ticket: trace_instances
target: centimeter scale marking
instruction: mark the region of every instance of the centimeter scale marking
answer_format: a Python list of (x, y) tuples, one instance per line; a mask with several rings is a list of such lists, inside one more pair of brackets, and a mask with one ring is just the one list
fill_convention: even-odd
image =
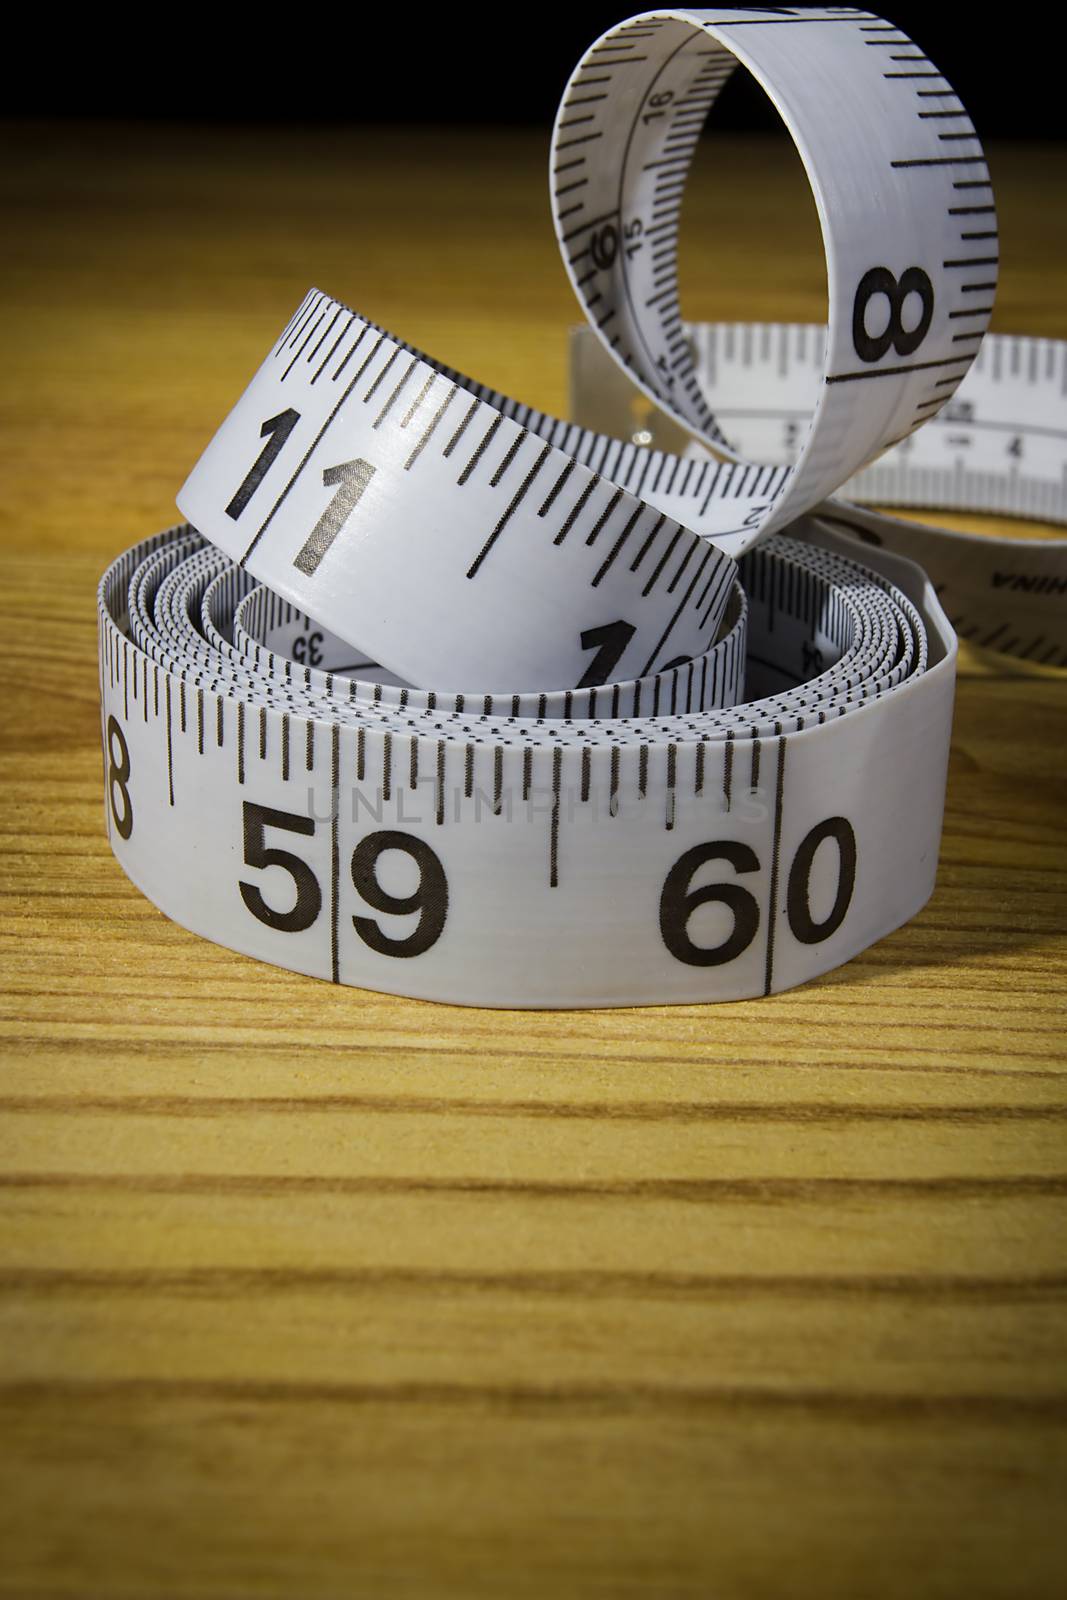
[[(843, 485), (842, 497), (866, 504), (942, 508), (1030, 518), (1067, 526), (1067, 342), (1032, 337), (989, 335), (954, 399), (933, 419)], [(857, 536), (898, 550), (921, 563), (930, 574), (957, 633), (982, 645), (1045, 665), (1067, 665), (1064, 599), (1067, 595), (1067, 551), (1061, 541), (988, 538), (881, 518), (877, 523), (853, 514), (852, 525)], [(781, 474), (797, 459), (822, 377), (826, 329), (815, 325), (686, 324), (696, 372), (735, 448)], [(642, 409), (636, 425), (633, 389), (588, 328), (574, 331), (571, 350), (571, 409), (591, 429), (632, 436), (639, 425), (642, 445), (630, 441), (615, 460), (620, 483), (640, 471), (650, 497), (684, 521), (700, 518), (695, 474), (713, 472), (718, 464), (691, 444), (671, 418)]]
[[(570, 670), (584, 685), (593, 669), (582, 638), (615, 627), (620, 647), (614, 658), (600, 651), (594, 665), (600, 676), (645, 677), (666, 660), (704, 653), (722, 619), (734, 574), (728, 559), (707, 542), (588, 469), (570, 445), (576, 430), (520, 406), (428, 361), (316, 291), (306, 299), (257, 378), (258, 440), (267, 440), (228, 498), (222, 526), (203, 497), (214, 492), (213, 471), (233, 473), (225, 428), (182, 493), (183, 504), (229, 553), (327, 623), (348, 624), (352, 587), (338, 592), (335, 546), (342, 537), (352, 544), (353, 513), (387, 481), (377, 504), (369, 582), (365, 548), (358, 586), (370, 621), (360, 645), (385, 643), (378, 656), (403, 677), (427, 676), (418, 652), (387, 660), (398, 630), (381, 630), (374, 613), (395, 597), (398, 549), (432, 505), (436, 522), (469, 529), (459, 564), (440, 539), (437, 594), (425, 596), (427, 622), (472, 604), (493, 610), (493, 593), (471, 602), (463, 591), (476, 580), (497, 581), (498, 550), (510, 540), (528, 569), (536, 546), (566, 635), (564, 667), (560, 642), (531, 646), (532, 677), (549, 657), (543, 682)], [(283, 513), (301, 494), (320, 511), (294, 550), (290, 531), (281, 535), (284, 571), (278, 571), (278, 548), (266, 546)], [(466, 665), (457, 620), (455, 673), (475, 678), (486, 651), (469, 639)], [(324, 506), (315, 501), (317, 483), (334, 493)], [(419, 615), (411, 615), (411, 647), (417, 647)], [(244, 434), (243, 414), (226, 425)]]
[[(970, 122), (946, 81), (897, 29), (851, 8), (643, 15), (608, 32), (584, 57), (565, 95), (553, 138), (553, 206), (567, 266), (596, 336), (618, 364), (703, 443), (679, 456), (637, 441), (628, 392), (621, 426), (586, 428), (545, 416), (434, 362), (317, 290), (307, 296), (178, 497), (190, 523), (120, 556), (100, 585), (101, 696), (109, 838), (128, 875), (177, 922), (250, 954), (335, 981), (475, 1004), (590, 1005), (744, 997), (789, 987), (837, 965), (914, 914), (933, 888), (947, 760), (955, 641), (929, 582), (885, 548), (887, 521), (826, 497), (886, 448), (921, 450), (916, 426), (949, 399), (972, 362), (990, 308), (997, 256), (987, 170)], [(733, 336), (707, 335), (705, 370), (678, 307), (675, 256), (681, 198), (698, 129), (738, 60), (762, 81), (801, 146), (824, 217), (831, 299), (828, 335), (790, 363), (792, 336), (740, 335), (741, 367), (809, 381), (810, 426), (738, 393)], [(786, 432), (777, 450), (733, 460), (739, 426)], [(841, 88), (831, 124), (812, 67), (830, 52)], [(871, 196), (869, 215), (835, 206), (841, 188)], [(869, 542), (869, 563), (855, 564), (856, 536)]]
[[(616, 829), (624, 852), (631, 829), (706, 833), (713, 818), (727, 836), (672, 852), (646, 930), (684, 969), (757, 962), (761, 992), (775, 987), (779, 873), (789, 881), (784, 915), (790, 941), (807, 951), (838, 934), (852, 908), (857, 851), (854, 823), (833, 813), (808, 825), (788, 862), (779, 861), (788, 802), (787, 749), (796, 734), (822, 732), (925, 665), (922, 621), (889, 583), (855, 594), (851, 565), (829, 549), (772, 541), (745, 558), (744, 577), (757, 634), (747, 665), (766, 674), (767, 697), (760, 706), (568, 723), (480, 713), (396, 686), (389, 705), (383, 687), (270, 656), (248, 659), (262, 644), (231, 620), (244, 609), (255, 634), (281, 629), (306, 642), (311, 621), (248, 580), (185, 528), (121, 557), (102, 584), (101, 666), (110, 834), (116, 850), (139, 846), (138, 825), (153, 767), (183, 847), (209, 853), (217, 839), (220, 784), (245, 832), (228, 872), (256, 929), (280, 937), (329, 934), (329, 975), (337, 982), (352, 953), (340, 864), (346, 850), (360, 906), (349, 915), (354, 936), (386, 963), (427, 953), (443, 938), (448, 912), (470, 874), (454, 886), (447, 836), (492, 849), (494, 825), (513, 851), (518, 827), (528, 869), (539, 855), (545, 888), (583, 893), (584, 854), (590, 838), (605, 846)], [(694, 943), (688, 926), (695, 907), (715, 900), (732, 908), (735, 928), (718, 946)], [(816, 916), (810, 892), (817, 853), (827, 839), (837, 853), (836, 889)], [(376, 875), (380, 855), (409, 856), (419, 870), (418, 887), (400, 895)], [(744, 888), (691, 886), (694, 873), (709, 860), (751, 876)], [(266, 843), (268, 828), (298, 835), (310, 852), (329, 849), (327, 863)], [(289, 874), (296, 899), (287, 907), (277, 879), (259, 880), (255, 872), (274, 866)], [(168, 858), (151, 839), (136, 878), (159, 871)], [(424, 814), (405, 813), (404, 798), (428, 784), (430, 805)], [(365, 816), (346, 814), (342, 796), (361, 785)], [(166, 746), (166, 774), (148, 755), (153, 737)], [(827, 663), (808, 686), (790, 687), (801, 671)], [(416, 933), (396, 933), (397, 922), (419, 909)], [(606, 798), (593, 833), (579, 819)], [(541, 805), (525, 823), (513, 813), (532, 799)], [(442, 831), (446, 842), (429, 845), (426, 831)]]
[[(729, 12), (635, 19), (612, 34), (611, 60), (640, 68), (628, 81), (627, 112), (609, 95), (586, 113), (593, 132), (609, 135), (586, 157), (583, 195), (563, 204), (576, 179), (554, 186), (553, 206), (572, 282), (598, 335), (644, 391), (706, 443), (730, 455), (730, 443), (695, 369), (678, 302), (675, 243), (684, 182), (705, 114), (741, 58), (760, 75), (784, 63), (763, 37), (755, 59), (743, 41), (750, 32), (804, 23), (809, 41), (820, 28), (835, 31), (843, 79), (880, 103), (901, 153), (870, 149), (871, 166), (887, 165), (895, 176), (889, 192), (903, 222), (916, 192), (926, 216), (942, 207), (955, 248), (897, 266), (835, 258), (830, 284), (843, 283), (831, 302), (831, 368), (799, 461), (766, 492), (762, 518), (737, 528), (721, 518), (706, 530), (725, 547), (740, 550), (751, 538), (750, 526), (775, 527), (812, 503), (807, 497), (816, 483), (828, 494), (848, 472), (840, 470), (858, 442), (830, 388), (876, 379), (901, 385), (894, 436), (859, 443), (860, 459), (910, 434), (953, 393), (977, 350), (990, 313), (996, 273), (996, 231), (991, 204), (981, 206), (986, 226), (959, 234), (960, 190), (990, 192), (987, 169), (973, 126), (948, 83), (905, 35), (862, 10), (771, 18)], [(820, 164), (835, 153), (823, 106), (794, 82), (782, 112), (809, 159), (809, 176), (818, 188)], [(556, 122), (557, 151), (574, 102), (582, 101), (602, 58), (597, 46), (573, 75)], [(875, 334), (869, 327), (872, 304), (889, 307), (889, 326)], [(634, 51), (633, 36), (656, 32), (658, 49)], [(872, 231), (893, 240), (893, 216)], [(838, 117), (848, 119), (851, 101), (844, 94)], [(871, 107), (862, 120), (879, 127)]]

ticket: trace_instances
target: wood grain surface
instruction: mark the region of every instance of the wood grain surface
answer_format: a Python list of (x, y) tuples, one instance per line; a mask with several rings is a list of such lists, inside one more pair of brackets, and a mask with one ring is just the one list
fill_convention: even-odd
[[(0, 1594), (39, 1597), (453, 1596), (962, 1597), (1059, 1597), (1067, 1582), (1063, 1506), (1067, 1443), (1067, 1098), (1064, 1041), (1064, 682), (1054, 673), (968, 652), (962, 664), (939, 889), (919, 918), (845, 967), (797, 992), (747, 1004), (567, 1014), (469, 1011), (334, 988), (234, 956), (171, 925), (129, 885), (107, 850), (102, 819), (94, 609), (97, 575), (117, 550), (173, 520), (177, 486), (311, 281), (437, 356), (543, 408), (565, 405), (565, 330), (575, 313), (548, 225), (545, 139), (525, 135), (66, 124), (5, 129), (3, 309), (3, 994), (0, 1090)], [(818, 318), (825, 282), (814, 216), (791, 155), (775, 142), (715, 143), (686, 216), (685, 307), (693, 317)], [(990, 156), (1001, 210), (1004, 267), (995, 328), (1067, 336), (1063, 151), (1006, 146)]]

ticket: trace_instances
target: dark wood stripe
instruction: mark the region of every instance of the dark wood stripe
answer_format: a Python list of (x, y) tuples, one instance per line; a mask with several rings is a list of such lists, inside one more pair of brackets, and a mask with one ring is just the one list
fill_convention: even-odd
[(233, 1379), (168, 1379), (154, 1378), (26, 1380), (0, 1384), (0, 1406), (35, 1406), (48, 1403), (117, 1405), (125, 1401), (283, 1406), (316, 1404), (357, 1407), (472, 1407), (507, 1412), (613, 1414), (664, 1412), (688, 1419), (697, 1413), (720, 1413), (740, 1410), (757, 1413), (799, 1412), (866, 1421), (879, 1420), (926, 1424), (939, 1420), (1009, 1424), (1026, 1423), (1058, 1427), (1067, 1421), (1067, 1395), (941, 1393), (752, 1386), (627, 1383), (470, 1384), (418, 1382), (349, 1383), (316, 1381), (298, 1382)]
[(55, 1269), (29, 1267), (0, 1270), (0, 1295), (24, 1298), (103, 1293), (145, 1296), (198, 1296), (216, 1298), (338, 1292), (438, 1294), (524, 1294), (592, 1300), (626, 1298), (703, 1301), (736, 1297), (797, 1300), (850, 1299), (936, 1300), (961, 1304), (1056, 1302), (1067, 1296), (1067, 1273), (994, 1276), (969, 1274), (777, 1274), (647, 1272), (586, 1269), (471, 1271), (434, 1268), (348, 1267), (305, 1268), (220, 1266), (203, 1268)]
[(836, 1203), (846, 1199), (1007, 1201), (1024, 1197), (1067, 1198), (1067, 1175), (858, 1178), (834, 1176), (571, 1180), (506, 1179), (477, 1177), (419, 1178), (380, 1175), (262, 1174), (137, 1174), (36, 1172), (0, 1174), (0, 1190), (37, 1191), (44, 1190), (126, 1192), (133, 1194), (294, 1196), (299, 1195), (409, 1195), (463, 1196), (482, 1195), (529, 1200), (610, 1199), (704, 1204), (742, 1201), (747, 1204)]
[(572, 1120), (718, 1123), (795, 1124), (900, 1122), (964, 1126), (1067, 1121), (1067, 1104), (1027, 1106), (1009, 1104), (961, 1105), (889, 1104), (859, 1105), (848, 1102), (769, 1102), (573, 1101), (482, 1099), (423, 1096), (345, 1095), (328, 1093), (302, 1096), (55, 1095), (0, 1096), (0, 1114), (111, 1115), (209, 1118), (245, 1114), (302, 1115), (343, 1111), (390, 1115), (452, 1114), (457, 1115)]

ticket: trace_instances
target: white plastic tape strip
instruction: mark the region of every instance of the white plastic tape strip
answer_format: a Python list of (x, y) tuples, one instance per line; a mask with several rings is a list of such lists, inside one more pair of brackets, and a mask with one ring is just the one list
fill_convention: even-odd
[[(410, 683), (479, 684), (494, 690), (573, 687), (591, 670), (627, 677), (647, 676), (669, 659), (704, 652), (719, 625), (734, 574), (725, 553), (585, 467), (562, 443), (579, 431), (543, 418), (538, 432), (516, 419), (523, 409), (443, 371), (327, 297), (312, 292), (205, 453), (178, 498), (191, 523), (275, 591)], [(608, 558), (623, 530), (638, 560)], [(594, 643), (614, 629), (618, 647), (611, 655)]]
[(290, 648), (306, 662), (317, 629), (260, 589), (238, 645), (227, 638), (247, 579), (188, 529), (160, 536), (120, 557), (101, 583), (101, 672), (110, 841), (129, 877), (177, 922), (234, 948), (323, 978), (436, 999), (489, 1005), (574, 1006), (742, 997), (787, 987), (838, 964), (912, 915), (931, 893), (936, 863), (952, 697), (954, 640), (921, 577), (901, 562), (900, 590), (844, 559), (832, 533), (806, 527), (811, 543), (772, 538), (742, 558), (740, 577), (748, 596), (748, 685), (758, 702), (711, 710), (736, 667), (737, 623), (718, 652), (665, 673), (650, 685), (590, 689), (578, 719), (476, 696), (413, 694), (310, 668), (251, 644), (256, 635), (292, 628)]
[[(989, 334), (954, 398), (929, 422), (845, 484), (840, 494), (850, 501), (996, 514), (1067, 526), (1067, 342)], [(1046, 538), (996, 538), (860, 512), (853, 504), (848, 514), (851, 529), (869, 544), (894, 550), (922, 564), (958, 634), (989, 648), (1046, 665), (1067, 665), (1067, 542)], [(825, 329), (811, 325), (687, 325), (697, 376), (733, 446), (750, 458), (785, 467), (794, 462), (818, 394)], [(588, 326), (573, 330), (571, 348), (571, 414), (588, 429), (642, 442), (630, 455), (642, 463), (647, 485), (673, 470), (678, 451), (703, 462), (708, 453), (663, 412), (652, 410)]]
[[(557, 117), (553, 149), (553, 208), (567, 268), (591, 324), (607, 347), (656, 404), (727, 455), (734, 454), (698, 378), (678, 307), (676, 242), (685, 177), (705, 116), (740, 61), (754, 74), (778, 109), (802, 156), (818, 210), (827, 255), (828, 325), (817, 353), (821, 382), (796, 466), (768, 483), (752, 475), (700, 507), (700, 530), (735, 553), (819, 503), (869, 460), (916, 428), (951, 396), (976, 354), (991, 311), (997, 276), (996, 222), (987, 166), (971, 121), (943, 75), (900, 30), (868, 13), (842, 7), (649, 12), (615, 28), (590, 49), (570, 81)], [(673, 514), (690, 513), (692, 504), (669, 488), (655, 502)], [(981, 229), (966, 225), (980, 212)]]
[(674, 239), (685, 171), (702, 118), (738, 58), (763, 82), (799, 143), (820, 208), (830, 271), (830, 334), (810, 431), (796, 464), (679, 458), (547, 418), (441, 367), (318, 292), (309, 293), (178, 497), (190, 523), (127, 551), (106, 573), (100, 588), (101, 687), (108, 819), (112, 847), (130, 877), (177, 922), (236, 949), (319, 977), (427, 998), (487, 1005), (586, 1006), (748, 997), (788, 987), (835, 966), (911, 916), (929, 896), (937, 864), (956, 640), (923, 573), (882, 550), (861, 567), (848, 528), (871, 528), (870, 515), (836, 502), (802, 516), (952, 394), (976, 352), (993, 291), (995, 247), (960, 244), (959, 205), (992, 205), (981, 149), (951, 89), (899, 31), (861, 11), (651, 13), (622, 25), (592, 47), (569, 85), (553, 138), (554, 206), (568, 268), (605, 345), (706, 444), (723, 448), (674, 305)]

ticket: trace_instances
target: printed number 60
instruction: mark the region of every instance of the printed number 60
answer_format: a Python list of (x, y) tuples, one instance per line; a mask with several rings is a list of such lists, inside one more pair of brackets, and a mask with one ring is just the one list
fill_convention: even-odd
[[(738, 875), (759, 871), (760, 861), (752, 847), (736, 841), (719, 841), (692, 847), (681, 856), (667, 876), (660, 898), (660, 930), (666, 947), (675, 958), (690, 966), (718, 966), (734, 961), (752, 944), (760, 924), (760, 906), (754, 895), (739, 882), (710, 883), (691, 890), (689, 886), (698, 868), (712, 859), (726, 861)], [(832, 817), (813, 827), (798, 848), (789, 873), (786, 900), (787, 919), (794, 937), (802, 944), (819, 944), (830, 937), (842, 925), (854, 892), (857, 855), (855, 833), (844, 817)], [(815, 853), (825, 839), (836, 842), (839, 858), (838, 882), (834, 902), (825, 919), (816, 922), (810, 908), (810, 879)], [(714, 902), (725, 905), (733, 915), (733, 927), (724, 942), (708, 947), (696, 945), (688, 931), (689, 918), (702, 905)]]

